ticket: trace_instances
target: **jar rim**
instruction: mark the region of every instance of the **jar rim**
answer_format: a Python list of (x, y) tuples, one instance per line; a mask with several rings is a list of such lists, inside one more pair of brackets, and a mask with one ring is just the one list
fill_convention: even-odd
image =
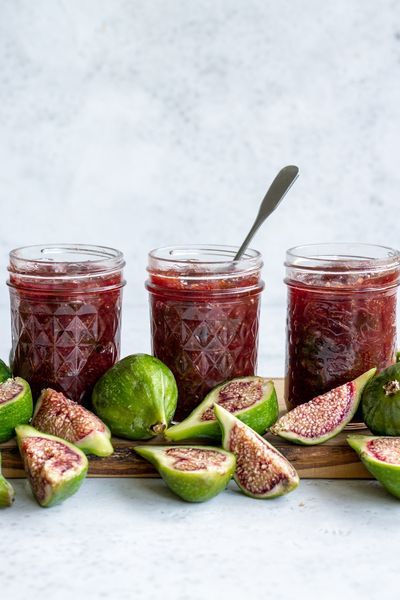
[(320, 243), (300, 245), (287, 249), (285, 266), (291, 268), (307, 271), (323, 271), (327, 269), (331, 272), (355, 272), (360, 273), (399, 269), (400, 265), (400, 252), (393, 248), (381, 245), (353, 242), (336, 242), (332, 243)]
[(162, 270), (172, 269), (174, 265), (181, 269), (186, 266), (195, 267), (193, 266), (204, 267), (207, 271), (216, 272), (225, 272), (227, 267), (234, 267), (239, 270), (245, 270), (262, 267), (262, 256), (260, 252), (249, 247), (238, 261), (233, 260), (239, 248), (239, 246), (211, 244), (189, 244), (185, 245), (167, 246), (156, 248), (150, 251), (148, 255), (149, 259), (149, 267), (156, 266)]
[(93, 273), (98, 274), (112, 272), (123, 268), (125, 264), (123, 253), (116, 249), (105, 246), (85, 244), (60, 243), (62, 244), (43, 244), (24, 246), (11, 250), (9, 254), (10, 262), (8, 271), (23, 274), (36, 275), (40, 277), (86, 276)]

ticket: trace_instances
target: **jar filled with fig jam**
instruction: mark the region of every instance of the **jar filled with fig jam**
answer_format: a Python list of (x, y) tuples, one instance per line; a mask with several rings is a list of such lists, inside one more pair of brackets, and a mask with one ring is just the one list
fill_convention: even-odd
[(213, 387), (230, 378), (255, 374), (257, 366), (258, 338), (260, 298), (264, 285), (261, 279), (262, 258), (259, 252), (249, 249), (239, 261), (233, 261), (237, 249), (229, 246), (211, 246), (196, 245), (184, 247), (170, 247), (153, 250), (149, 255), (147, 288), (149, 292), (153, 353), (171, 369), (175, 376), (179, 391), (179, 398), (176, 418), (181, 419), (188, 415)]
[[(400, 253), (396, 250), (376, 245), (338, 243), (301, 246), (288, 250), (286, 257), (286, 283), (288, 287), (286, 374), (285, 396), (288, 410), (354, 378), (373, 367), (382, 370), (395, 361), (396, 345), (396, 314), (397, 292), (400, 275)], [(359, 413), (354, 420), (360, 420)]]
[(11, 311), (12, 347), (10, 360), (14, 374), (28, 380), (36, 397), (44, 387), (52, 387), (78, 402), (88, 401), (94, 384), (119, 359), (122, 291), (125, 282), (123, 278), (124, 259), (122, 253), (111, 248), (88, 245), (61, 244), (61, 245), (34, 246), (19, 248), (10, 252), (9, 281)]

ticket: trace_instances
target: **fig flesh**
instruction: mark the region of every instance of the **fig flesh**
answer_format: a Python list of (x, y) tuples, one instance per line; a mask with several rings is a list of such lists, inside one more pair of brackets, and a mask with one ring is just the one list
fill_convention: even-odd
[(21, 425), (16, 428), (17, 438), (19, 448), (32, 491), (38, 503), (43, 507), (50, 507), (65, 500), (78, 491), (86, 475), (88, 467), (88, 461), (85, 455), (79, 448), (60, 438), (39, 431), (28, 425)]
[(114, 435), (134, 440), (147, 439), (162, 433), (169, 425), (176, 409), (178, 393), (175, 379), (171, 371), (159, 360), (152, 356), (144, 354), (137, 354), (126, 357), (118, 362), (102, 376), (95, 386), (92, 397), (93, 406), (96, 413), (107, 425)]
[(220, 385), (213, 389), (185, 420), (167, 429), (165, 435), (169, 440), (176, 441), (190, 438), (205, 437), (216, 439), (221, 439), (221, 430), (212, 407), (217, 404), (223, 407), (260, 434), (264, 432), (277, 420), (279, 411), (276, 393), (273, 382), (261, 377), (250, 376), (246, 377), (233, 379)]
[(382, 371), (367, 384), (363, 392), (361, 403), (363, 420), (372, 433), (376, 435), (400, 436), (400, 363), (397, 363)]
[(380, 436), (382, 437), (359, 435), (351, 435), (347, 437), (347, 441), (352, 448), (357, 452), (361, 460), (370, 473), (384, 486), (386, 490), (394, 496), (400, 499), (400, 437)]
[(74, 444), (86, 453), (92, 454), (102, 457), (113, 454), (113, 448), (110, 440), (111, 434), (107, 426), (94, 414), (79, 404), (69, 399), (61, 393), (49, 388), (42, 391), (35, 408), (31, 425), (42, 432), (57, 436)]
[(22, 378), (17, 377), (15, 378), (9, 378), (0, 384), (0, 442), (9, 441), (14, 435), (16, 426), (22, 424), (28, 423), (32, 416), (33, 408), (33, 404), (31, 390), (29, 384)]
[(169, 488), (184, 500), (190, 502), (201, 502), (211, 499), (223, 490), (229, 482), (234, 472), (236, 463), (234, 455), (221, 449), (202, 446), (154, 446), (146, 445), (134, 447), (137, 453), (151, 462), (157, 469)]
[(247, 495), (254, 498), (265, 499), (277, 497), (289, 493), (299, 485), (299, 478), (297, 472), (291, 464), (275, 447), (244, 423), (220, 406), (215, 405), (214, 410), (223, 432), (222, 439), (224, 449), (235, 454), (237, 463), (234, 478), (241, 490)]
[(342, 431), (354, 416), (359, 405), (362, 393), (369, 380), (375, 375), (375, 368), (368, 371), (352, 381), (338, 387), (305, 403), (298, 406), (282, 416), (270, 429), (270, 432), (294, 443), (306, 445), (314, 445), (322, 443), (332, 438)]
[(1, 454), (0, 457), (0, 508), (7, 507), (11, 506), (15, 498), (15, 492), (12, 486), (5, 478), (2, 474), (1, 469)]

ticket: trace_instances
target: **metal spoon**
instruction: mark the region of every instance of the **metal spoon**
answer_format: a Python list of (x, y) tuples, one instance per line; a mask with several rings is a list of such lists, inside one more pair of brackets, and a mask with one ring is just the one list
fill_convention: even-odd
[(261, 204), (256, 218), (249, 232), (234, 258), (234, 261), (239, 260), (245, 251), (256, 232), (269, 215), (275, 210), (297, 178), (299, 174), (299, 168), (296, 166), (290, 165), (281, 169), (270, 186)]

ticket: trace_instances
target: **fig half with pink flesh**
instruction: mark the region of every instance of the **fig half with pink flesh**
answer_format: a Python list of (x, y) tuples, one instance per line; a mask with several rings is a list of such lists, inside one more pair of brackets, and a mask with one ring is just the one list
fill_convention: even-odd
[(61, 393), (49, 388), (42, 391), (35, 408), (32, 421), (32, 426), (45, 433), (57, 436), (71, 442), (86, 453), (102, 457), (111, 455), (113, 450), (110, 430), (96, 415), (77, 403), (69, 399)]
[(234, 455), (221, 449), (202, 446), (158, 446), (144, 445), (135, 447), (135, 451), (154, 465), (169, 488), (184, 500), (190, 502), (201, 502), (211, 499), (223, 490), (229, 482), (234, 472), (236, 463)]
[(220, 406), (215, 405), (214, 410), (221, 427), (223, 435), (222, 440), (224, 449), (236, 455), (236, 467), (234, 478), (241, 490), (247, 495), (254, 498), (265, 499), (281, 496), (290, 492), (298, 486), (299, 482), (298, 474), (291, 464), (275, 447), (244, 423)]
[(190, 438), (205, 437), (216, 439), (221, 439), (221, 431), (212, 407), (217, 404), (223, 407), (259, 433), (264, 433), (277, 419), (279, 414), (277, 397), (273, 382), (262, 377), (256, 376), (248, 376), (227, 381), (219, 385), (209, 392), (205, 398), (193, 411), (188, 417), (181, 422), (167, 429), (164, 434), (170, 441), (177, 441)]
[(385, 488), (390, 493), (395, 497), (400, 499), (400, 437), (353, 435), (347, 436), (347, 441), (352, 448), (357, 452), (364, 465), (368, 470)]
[(316, 397), (308, 402), (300, 405), (285, 414), (271, 427), (270, 432), (294, 443), (306, 445), (316, 445), (326, 441), (340, 433), (351, 420), (355, 414), (359, 405), (362, 393), (366, 385), (375, 374), (377, 369), (373, 368), (352, 381), (335, 388), (324, 394)]
[(61, 502), (77, 492), (85, 477), (88, 469), (88, 461), (85, 455), (80, 449), (66, 441), (55, 436), (43, 433), (28, 425), (21, 425), (16, 427), (17, 441), (32, 491), (38, 503), (43, 507), (49, 507)]

